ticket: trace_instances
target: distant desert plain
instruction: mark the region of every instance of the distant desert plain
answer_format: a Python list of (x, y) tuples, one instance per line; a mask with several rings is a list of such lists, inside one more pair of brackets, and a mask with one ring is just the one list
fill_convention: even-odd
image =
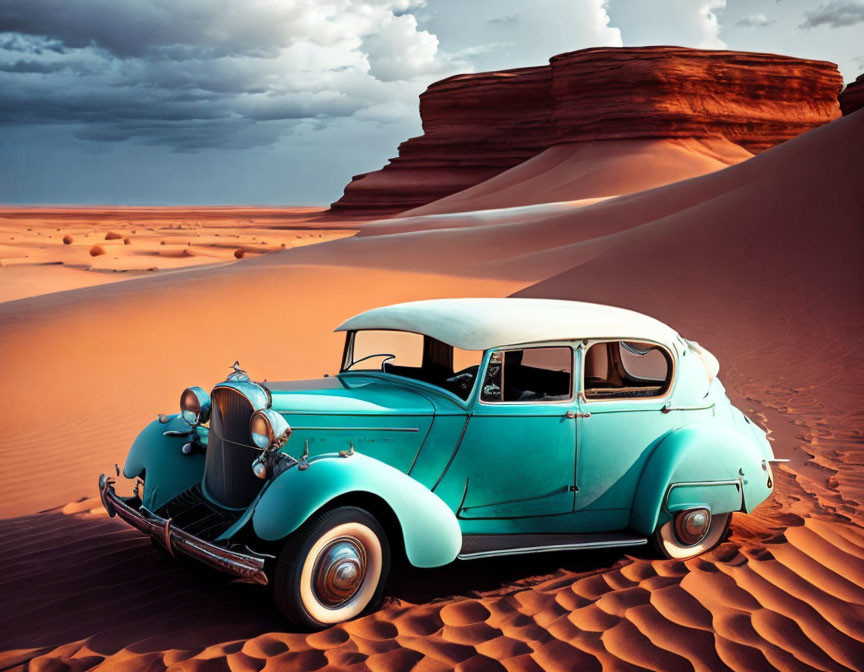
[[(845, 89), (833, 64), (762, 54), (649, 47), (593, 49), (554, 57), (548, 66), (449, 78), (420, 96), (425, 135), (406, 142), (387, 168), (355, 178), (334, 208), (70, 207), (0, 209), (0, 597), (0, 670), (366, 670), (825, 670), (864, 670), (864, 123), (859, 84)], [(768, 432), (778, 458), (776, 493), (750, 515), (734, 514), (729, 537), (707, 554), (685, 562), (620, 551), (564, 553), (459, 563), (439, 570), (395, 570), (383, 609), (317, 633), (287, 632), (265, 588), (241, 585), (158, 553), (143, 535), (105, 513), (96, 494), (96, 477), (120, 464), (137, 431), (161, 412), (174, 412), (181, 389), (194, 384), (210, 389), (237, 359), (257, 379), (304, 379), (337, 372), (342, 340), (331, 330), (347, 317), (376, 306), (422, 298), (511, 295), (582, 300), (627, 307), (656, 317), (714, 352), (730, 399)]]

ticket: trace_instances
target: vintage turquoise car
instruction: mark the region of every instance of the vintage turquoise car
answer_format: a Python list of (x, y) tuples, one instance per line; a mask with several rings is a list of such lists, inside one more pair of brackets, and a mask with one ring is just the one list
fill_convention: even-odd
[(764, 432), (730, 403), (718, 378), (718, 362), (708, 351), (651, 317), (619, 308), (579, 302), (532, 299), (449, 299), (412, 302), (369, 310), (337, 327), (347, 335), (338, 375), (295, 382), (254, 382), (238, 367), (209, 393), (197, 386), (182, 392), (180, 414), (154, 419), (133, 442), (122, 473), (135, 483), (130, 497), (117, 495), (112, 478), (99, 477), (104, 508), (144, 532), (172, 554), (188, 555), (250, 583), (271, 584), (277, 605), (294, 624), (315, 628), (345, 620), (373, 607), (381, 600), (392, 557), (398, 555), (417, 567), (438, 567), (454, 561), (549, 551), (641, 546), (651, 541), (664, 557), (687, 558), (705, 551), (723, 539), (733, 511), (749, 512), (772, 493), (774, 455)]

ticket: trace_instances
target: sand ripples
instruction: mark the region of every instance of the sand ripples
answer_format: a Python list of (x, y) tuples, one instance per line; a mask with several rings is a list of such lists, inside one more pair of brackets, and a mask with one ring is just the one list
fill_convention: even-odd
[[(589, 669), (706, 670), (856, 670), (864, 659), (864, 538), (857, 527), (810, 517), (766, 544), (737, 543), (736, 534), (712, 553), (686, 562), (627, 557), (583, 571), (560, 569), (545, 577), (469, 596), (435, 598), (416, 604), (396, 600), (378, 613), (312, 634), (282, 632), (264, 590), (235, 585), (167, 561), (134, 532), (100, 514), (51, 512), (3, 522), (0, 526), (0, 550), (5, 570), (0, 586), (9, 606), (0, 624), (7, 646), (29, 644), (26, 650), (8, 651), (0, 661), (30, 660), (31, 670), (134, 669), (217, 669), (246, 672), (277, 668), (402, 670), (465, 669), (552, 670)], [(480, 566), (458, 563), (450, 572), (474, 572)], [(53, 648), (51, 644), (78, 637), (76, 642)]]

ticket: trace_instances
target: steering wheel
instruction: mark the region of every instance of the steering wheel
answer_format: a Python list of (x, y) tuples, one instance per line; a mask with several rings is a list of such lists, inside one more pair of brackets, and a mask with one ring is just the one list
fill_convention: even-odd
[(375, 353), (363, 357), (351, 363), (344, 371), (348, 371), (357, 364), (366, 360), (377, 357), (382, 357), (386, 358), (381, 362), (381, 371), (385, 363), (390, 360), (396, 358), (396, 355), (389, 353)]

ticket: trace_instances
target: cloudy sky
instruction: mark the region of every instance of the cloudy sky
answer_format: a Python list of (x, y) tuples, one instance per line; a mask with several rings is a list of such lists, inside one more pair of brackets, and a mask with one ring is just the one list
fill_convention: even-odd
[(835, 61), (848, 82), (864, 70), (864, 0), (524, 0), (0, 0), (0, 203), (213, 204), (324, 204), (337, 199), (351, 175), (380, 167), (403, 140), (421, 132), (416, 99), (429, 83), (455, 73), (541, 64), (553, 54), (593, 46), (664, 44), (772, 52)]

